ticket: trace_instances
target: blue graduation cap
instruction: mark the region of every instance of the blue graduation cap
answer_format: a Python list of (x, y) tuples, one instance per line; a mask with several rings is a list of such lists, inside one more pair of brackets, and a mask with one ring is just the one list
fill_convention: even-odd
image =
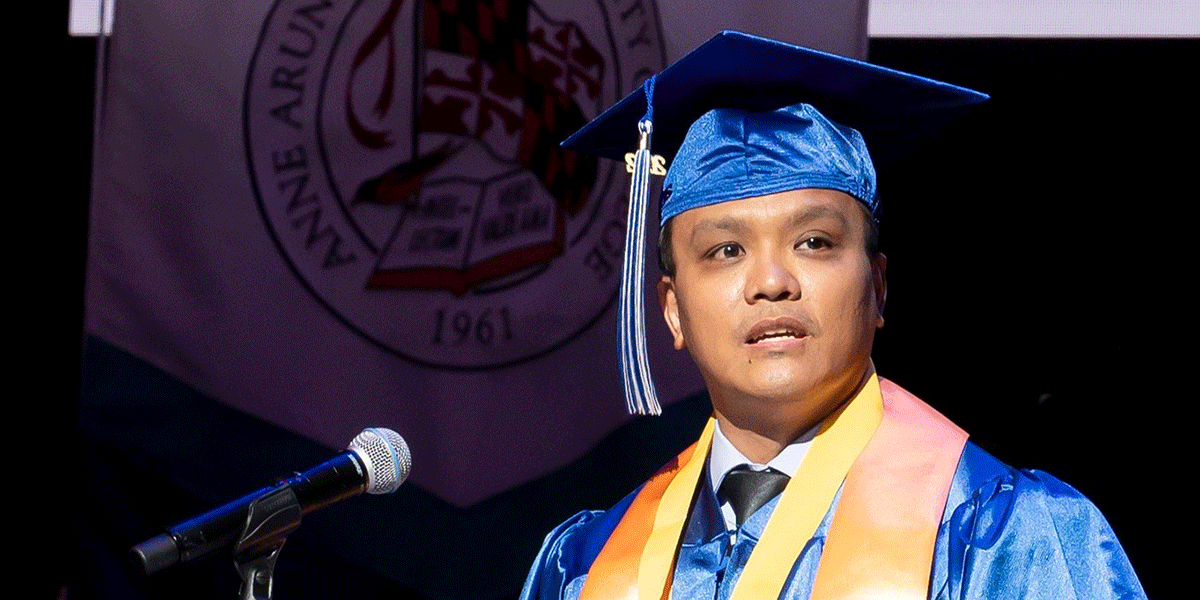
[(627, 162), (633, 174), (619, 305), (620, 347), (624, 388), (629, 409), (636, 414), (657, 414), (661, 411), (651, 380), (645, 343), (644, 272), (644, 235), (651, 171), (661, 174), (661, 165), (668, 164), (660, 206), (660, 225), (683, 211), (710, 204), (806, 188), (836, 189), (859, 199), (878, 215), (873, 157), (883, 164), (895, 160), (989, 97), (973, 90), (823, 52), (737, 32), (724, 31), (657, 74), (563, 142), (564, 148)]

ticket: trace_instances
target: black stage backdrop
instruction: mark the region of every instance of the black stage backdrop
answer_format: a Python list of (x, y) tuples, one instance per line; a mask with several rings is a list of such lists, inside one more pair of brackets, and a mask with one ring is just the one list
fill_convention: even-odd
[[(1197, 40), (882, 40), (871, 40), (871, 61), (981, 89), (994, 101), (882, 175), (884, 250), (890, 256), (888, 317), (875, 354), (879, 371), (921, 396), (967, 429), (977, 443), (1012, 465), (1048, 470), (1091, 496), (1109, 518), (1151, 597), (1164, 597), (1172, 587), (1168, 558), (1179, 545), (1155, 517), (1172, 509), (1171, 474), (1178, 470), (1167, 427), (1196, 394), (1183, 382), (1192, 334), (1188, 281), (1194, 277), (1188, 228), (1195, 223), (1191, 111), (1196, 100), (1184, 87), (1197, 60)], [(26, 66), (30, 101), (53, 98), (54, 126), (35, 118), (18, 123), (20, 137), (41, 160), (32, 178), (46, 203), (28, 206), (30, 227), (17, 240), (55, 240), (56, 268), (41, 263), (18, 272), (26, 319), (17, 325), (28, 353), (16, 362), (19, 380), (34, 363), (41, 371), (35, 395), (17, 398), (32, 412), (29, 423), (69, 424), (36, 442), (57, 468), (42, 508), (53, 513), (32, 548), (51, 572), (38, 580), (42, 597), (99, 598), (233, 597), (238, 584), (227, 558), (205, 560), (149, 579), (138, 577), (123, 564), (128, 547), (183, 516), (205, 509), (332, 455), (330, 450), (213, 402), (119, 349), (92, 338), (79, 345), (94, 42), (65, 38), (65, 16), (45, 26), (49, 60)], [(544, 534), (559, 520), (582, 508), (603, 508), (619, 498), (686, 443), (708, 411), (705, 397), (673, 405), (663, 420), (636, 420), (565, 469), (463, 510), (452, 507), (411, 486), (387, 498), (362, 498), (312, 514), (284, 549), (277, 574), (276, 598), (374, 597), (513, 598)], [(364, 530), (351, 544), (338, 532)]]
[(993, 101), (907, 161), (880, 175), (884, 206), (882, 244), (890, 259), (887, 322), (874, 352), (879, 371), (921, 395), (970, 432), (975, 442), (1012, 465), (1049, 471), (1086, 493), (1108, 517), (1151, 598), (1170, 596), (1168, 557), (1182, 546), (1155, 517), (1177, 518), (1172, 486), (1180, 479), (1174, 425), (1196, 394), (1190, 386), (1193, 301), (1184, 290), (1196, 271), (1191, 261), (1196, 217), (1193, 175), (1197, 163), (1195, 95), (1183, 76), (1200, 57), (1198, 40), (885, 40), (871, 40), (871, 61), (986, 91)]

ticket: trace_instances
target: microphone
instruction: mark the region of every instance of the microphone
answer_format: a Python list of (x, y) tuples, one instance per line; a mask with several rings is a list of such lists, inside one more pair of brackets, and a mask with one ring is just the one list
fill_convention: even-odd
[[(411, 468), (411, 456), (405, 440), (394, 431), (384, 428), (367, 428), (353, 439), (346, 451), (323, 463), (205, 513), (172, 526), (165, 533), (133, 546), (132, 552), (147, 575), (178, 563), (190, 561), (207, 555), (238, 542), (251, 517), (256, 503), (262, 500), (273, 504), (265, 510), (275, 510), (280, 504), (269, 496), (294, 493), (294, 502), (289, 498), (282, 502), (299, 503), (299, 513), (282, 517), (290, 520), (279, 533), (285, 534), (298, 525), (300, 516), (361, 493), (382, 494), (394, 492), (408, 476)], [(280, 511), (285, 513), (288, 507), (284, 506)]]

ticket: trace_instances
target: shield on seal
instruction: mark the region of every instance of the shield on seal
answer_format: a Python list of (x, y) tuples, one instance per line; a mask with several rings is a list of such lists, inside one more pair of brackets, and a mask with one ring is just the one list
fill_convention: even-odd
[[(393, 1), (355, 53), (345, 86), (345, 122), (355, 141), (370, 149), (396, 148), (398, 160), (385, 171), (358, 184), (351, 203), (393, 208), (397, 215), (395, 228), (380, 250), (366, 286), (375, 289), (443, 289), (460, 296), (475, 285), (509, 283), (533, 272), (564, 252), (565, 220), (585, 207), (596, 173), (596, 159), (563, 151), (556, 142), (580, 127), (599, 104), (604, 59), (575, 22), (551, 20), (533, 3), (497, 1), (470, 4), (425, 2), (409, 57), (398, 51), (402, 0)], [(397, 118), (405, 94), (411, 98), (412, 119)], [(412, 72), (411, 87), (400, 84), (404, 72)]]

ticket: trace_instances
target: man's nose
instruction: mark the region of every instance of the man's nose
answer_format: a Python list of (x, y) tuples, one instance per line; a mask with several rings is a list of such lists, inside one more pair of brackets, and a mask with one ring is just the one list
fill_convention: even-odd
[(799, 299), (801, 294), (800, 284), (787, 257), (774, 254), (765, 254), (754, 258), (747, 277), (744, 295), (747, 302), (794, 300)]

